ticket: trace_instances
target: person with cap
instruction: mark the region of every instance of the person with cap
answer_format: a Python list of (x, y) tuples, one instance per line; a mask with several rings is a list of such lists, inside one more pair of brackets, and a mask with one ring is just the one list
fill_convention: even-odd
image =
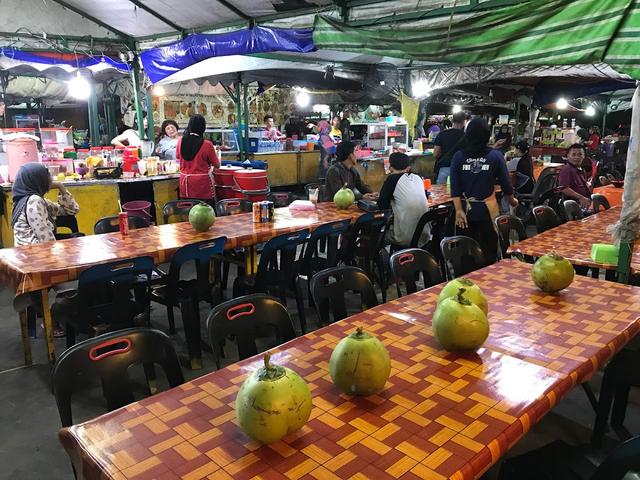
[(373, 192), (370, 186), (363, 182), (356, 168), (357, 162), (355, 154), (355, 144), (350, 141), (344, 141), (336, 146), (336, 161), (329, 169), (326, 176), (325, 197), (326, 201), (331, 201), (337, 191), (341, 189), (345, 185), (354, 192), (356, 199), (364, 198), (370, 200), (377, 200), (378, 194)]
[(515, 144), (515, 153), (512, 159), (507, 162), (507, 167), (509, 172), (515, 175), (515, 189), (517, 193), (532, 193), (535, 183), (533, 172), (533, 162), (529, 152), (529, 146), (527, 141), (523, 139), (519, 141)]
[(513, 194), (513, 189), (502, 153), (487, 146), (490, 136), (490, 129), (485, 119), (475, 117), (467, 126), (465, 134), (466, 146), (454, 155), (451, 165), (451, 194), (456, 213), (457, 234), (469, 236), (478, 242), (484, 254), (486, 263), (491, 264), (497, 260), (498, 250), (498, 237), (493, 220), (500, 214), (498, 205), (494, 192), (496, 179), (501, 186), (503, 195), (510, 206), (515, 207), (519, 204)]
[[(385, 180), (381, 188), (378, 200), (378, 208), (384, 210), (392, 208), (394, 221), (389, 233), (389, 239), (392, 243), (406, 247), (410, 246), (418, 221), (428, 209), (428, 203), (425, 193), (423, 179), (418, 175), (411, 172), (410, 159), (405, 153), (394, 152), (390, 156), (390, 173)], [(428, 242), (430, 235), (428, 224), (421, 235), (419, 245), (423, 245)]]
[[(23, 246), (37, 244), (56, 240), (55, 236), (56, 226), (55, 221), (58, 216), (77, 214), (80, 209), (76, 201), (62, 183), (52, 181), (48, 170), (42, 163), (27, 163), (20, 167), (12, 186), (13, 206), (11, 221), (13, 228), (15, 246)], [(58, 189), (58, 202), (53, 202), (43, 197), (51, 189)], [(54, 337), (63, 337), (65, 333), (61, 325), (56, 320), (53, 333)], [(30, 307), (27, 311), (30, 323), (35, 320), (34, 311)], [(40, 294), (34, 295), (34, 304), (38, 305)]]

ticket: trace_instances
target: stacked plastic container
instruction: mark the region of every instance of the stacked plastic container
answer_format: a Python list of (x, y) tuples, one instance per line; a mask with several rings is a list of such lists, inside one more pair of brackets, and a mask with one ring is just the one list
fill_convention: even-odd
[(259, 169), (240, 169), (233, 171), (233, 180), (234, 184), (233, 189), (236, 198), (245, 198), (253, 202), (266, 200), (267, 196), (270, 191), (267, 178), (267, 171)]

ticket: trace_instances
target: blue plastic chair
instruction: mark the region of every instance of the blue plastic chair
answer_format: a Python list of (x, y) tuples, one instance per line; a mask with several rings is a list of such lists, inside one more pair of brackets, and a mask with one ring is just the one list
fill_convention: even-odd
[[(76, 343), (76, 333), (84, 333), (92, 337), (105, 332), (133, 326), (133, 318), (143, 313), (149, 319), (149, 283), (154, 265), (152, 256), (145, 256), (102, 264), (91, 267), (80, 273), (77, 290), (62, 292), (52, 307), (52, 312), (56, 320), (66, 324), (67, 348)], [(135, 293), (135, 301), (131, 297), (132, 289)]]
[[(196, 242), (179, 248), (172, 257), (167, 274), (162, 277), (158, 285), (152, 287), (151, 296), (152, 300), (166, 306), (170, 331), (175, 334), (175, 325), (173, 309), (176, 305), (180, 307), (187, 345), (192, 368), (200, 368), (201, 361), (200, 323), (199, 304), (201, 300), (208, 301), (212, 306), (221, 300), (221, 293), (219, 287), (219, 275), (217, 271), (214, 279), (211, 274), (211, 264), (213, 260), (222, 255), (227, 238), (222, 236), (214, 239)], [(181, 280), (181, 273), (184, 266), (191, 261), (195, 262), (196, 278), (188, 280)]]

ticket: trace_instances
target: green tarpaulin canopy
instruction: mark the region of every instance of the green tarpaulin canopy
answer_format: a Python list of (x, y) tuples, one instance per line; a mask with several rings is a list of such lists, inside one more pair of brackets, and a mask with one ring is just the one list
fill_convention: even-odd
[(566, 65), (574, 64), (607, 63), (617, 70), (636, 79), (640, 78), (640, 0), (558, 0), (547, 2), (527, 0), (515, 6), (499, 7), (487, 13), (446, 17), (419, 29), (404, 29), (399, 24), (392, 28), (368, 29), (353, 27), (323, 16), (316, 16), (313, 38), (316, 48), (371, 54), (383, 52), (388, 56), (455, 65)]

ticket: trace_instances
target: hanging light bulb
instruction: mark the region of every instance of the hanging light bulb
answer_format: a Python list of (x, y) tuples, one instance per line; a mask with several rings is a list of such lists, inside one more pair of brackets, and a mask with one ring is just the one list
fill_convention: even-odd
[(431, 87), (428, 81), (423, 79), (417, 81), (412, 84), (412, 92), (414, 97), (418, 98), (422, 98), (430, 96), (431, 91)]
[(166, 92), (163, 86), (161, 85), (155, 85), (152, 90), (152, 95), (157, 97), (161, 97), (165, 96)]
[(458, 113), (462, 111), (462, 107), (460, 105), (456, 104), (454, 104), (452, 109), (452, 113)]
[(302, 108), (306, 108), (310, 103), (311, 99), (310, 95), (305, 91), (304, 90), (300, 90), (297, 94), (296, 98), (296, 102), (298, 106)]
[(568, 105), (568, 101), (564, 98), (562, 97), (558, 99), (556, 103), (556, 107), (560, 110), (563, 110), (567, 108), (569, 104)]
[(588, 116), (594, 116), (596, 112), (595, 108), (593, 105), (589, 105), (585, 110), (585, 114)]
[(87, 79), (81, 76), (79, 71), (77, 75), (67, 82), (69, 95), (75, 98), (80, 99), (87, 99), (91, 92), (91, 86)]

